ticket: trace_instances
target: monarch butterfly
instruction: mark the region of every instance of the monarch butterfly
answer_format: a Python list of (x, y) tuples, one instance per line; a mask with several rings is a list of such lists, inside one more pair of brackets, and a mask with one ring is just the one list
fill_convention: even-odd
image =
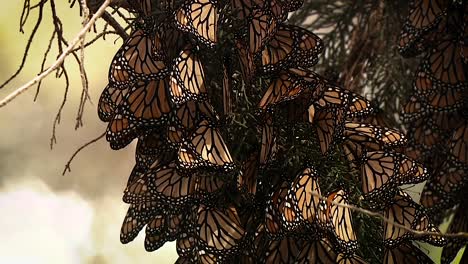
[(195, 168), (201, 166), (213, 167), (222, 169), (226, 171), (232, 170), (234, 166), (234, 163), (227, 147), (222, 137), (217, 128), (206, 120), (202, 120), (197, 126), (191, 137), (187, 146), (182, 146), (179, 151), (178, 159), (182, 167), (190, 169), (191, 168)]
[(214, 109), (212, 105), (207, 101), (201, 101), (201, 102), (190, 100), (178, 107), (175, 114), (176, 120), (178, 124), (182, 126), (185, 130), (190, 131), (202, 120), (204, 119), (212, 121), (218, 121), (219, 118)]
[(321, 95), (317, 100), (316, 105), (322, 108), (329, 109), (342, 109), (346, 111), (346, 117), (351, 118), (365, 116), (374, 111), (373, 107), (370, 101), (359, 95), (335, 85), (328, 83), (327, 82), (326, 86)]
[(297, 67), (310, 67), (316, 64), (318, 60), (318, 54), (322, 52), (323, 48), (323, 44), (320, 38), (311, 32), (296, 26), (288, 25), (279, 25), (277, 31), (265, 45), (265, 46), (261, 53), (257, 56), (261, 62), (260, 70), (265, 73), (269, 73), (293, 64)]
[(270, 10), (266, 9), (254, 9), (251, 14), (249, 18), (248, 27), (248, 41), (249, 51), (251, 54), (255, 54), (260, 51), (275, 33), (277, 29), (277, 22), (274, 17)]
[(340, 205), (348, 205), (348, 201), (347, 194), (342, 190), (338, 191), (330, 194), (327, 199), (327, 207), (326, 214), (328, 225), (330, 229), (338, 243), (338, 244), (343, 251), (348, 253), (353, 252), (357, 249), (357, 238), (354, 231), (352, 221), (351, 209)]
[(161, 130), (155, 129), (150, 131), (144, 135), (139, 137), (135, 152), (135, 156), (136, 164), (141, 167), (146, 169), (151, 168), (156, 168), (162, 165), (166, 165), (167, 164), (175, 159), (175, 150), (170, 144), (166, 144), (167, 140)]
[(320, 148), (323, 155), (327, 154), (330, 147), (334, 142), (342, 133), (343, 129), (344, 115), (344, 111), (341, 109), (326, 109), (316, 108), (313, 104), (308, 107), (309, 121), (315, 125), (319, 142)]
[(123, 114), (128, 115), (131, 120), (135, 122), (136, 121), (150, 125), (159, 124), (167, 120), (167, 118), (172, 109), (170, 99), (168, 95), (169, 91), (169, 78), (165, 78), (160, 80), (138, 81), (129, 91), (127, 96), (122, 101), (121, 106)]
[(341, 147), (343, 151), (343, 156), (350, 162), (350, 166), (353, 168), (357, 169), (365, 153), (365, 149), (358, 143), (346, 139), (341, 143)]
[(285, 108), (287, 117), (286, 116), (287, 121), (291, 123), (295, 123), (299, 122), (300, 123), (307, 122), (311, 123), (314, 117), (309, 115), (308, 109), (314, 97), (314, 92), (308, 89), (304, 89), (295, 99), (288, 101), (281, 105), (280, 105), (279, 109)]
[(424, 95), (432, 92), (437, 91), (440, 86), (439, 85), (435, 85), (430, 76), (426, 73), (422, 67), (419, 67), (413, 84), (414, 90), (419, 94)]
[(177, 171), (177, 167), (175, 163), (171, 163), (163, 167), (150, 170), (142, 177), (125, 189), (123, 200), (127, 203), (141, 203), (151, 201), (158, 201), (163, 202), (172, 206), (183, 205), (193, 199), (196, 194), (196, 177), (188, 177)]
[[(445, 34), (447, 30), (451, 27), (448, 23), (448, 21), (452, 16), (447, 14), (446, 10), (449, 5), (448, 1), (442, 0), (446, 3), (437, 4), (437, 2), (425, 1), (424, 3), (420, 3), (419, 10), (413, 8), (412, 14), (419, 13), (420, 15), (424, 8), (429, 13), (433, 12), (431, 17), (426, 22), (427, 28), (423, 29), (420, 27), (424, 27), (421, 19), (414, 19), (412, 22), (408, 16), (408, 18), (400, 33), (398, 44), (398, 49), (401, 55), (405, 57), (412, 57), (420, 54), (430, 48), (441, 34)], [(435, 4), (435, 9), (431, 9), (430, 4)]]
[(201, 158), (195, 152), (189, 144), (185, 143), (183, 143), (179, 148), (177, 155), (177, 158), (178, 164), (181, 168), (189, 170), (193, 170), (206, 165), (205, 164)]
[[(448, 233), (468, 232), (468, 218), (467, 209), (464, 203), (460, 203), (459, 207), (458, 207), (447, 231)], [(466, 239), (458, 238), (453, 238), (447, 241), (449, 242), (444, 247), (442, 251), (441, 262), (444, 263), (451, 263), (456, 256), (460, 249), (466, 245), (467, 241)]]
[(208, 249), (221, 255), (232, 253), (237, 251), (238, 245), (244, 237), (245, 231), (241, 224), (236, 208), (232, 206), (228, 206), (225, 210), (210, 207), (200, 204), (197, 215), (198, 215), (197, 224), (198, 235), (201, 243), (203, 243)]
[[(150, 126), (159, 125), (165, 123), (171, 111), (171, 107), (167, 99), (167, 83), (163, 80), (156, 81), (139, 82), (129, 91), (124, 93), (117, 90), (106, 89), (113, 92), (108, 101), (112, 103), (100, 103), (104, 111), (99, 111), (106, 120), (112, 116), (108, 125), (106, 133), (106, 138), (110, 143), (112, 149), (119, 149), (125, 147), (135, 138), (145, 133), (146, 131), (151, 129)], [(121, 105), (116, 105), (118, 103)]]
[(383, 264), (397, 264), (401, 263), (410, 264), (434, 264), (434, 262), (423, 252), (410, 241), (400, 243), (398, 246), (391, 248), (386, 248), (385, 253), (384, 260)]
[(448, 90), (443, 90), (439, 92), (428, 95), (426, 101), (427, 99), (429, 109), (434, 112), (445, 111), (453, 111), (461, 108), (464, 103), (463, 92), (455, 89), (446, 89)]
[(232, 112), (232, 78), (233, 72), (231, 62), (231, 58), (230, 53), (224, 55), (223, 62), (223, 90), (222, 88), (223, 94), (223, 113), (226, 117), (226, 115), (230, 115)]
[(436, 147), (437, 145), (442, 143), (447, 136), (435, 126), (429, 118), (429, 120), (425, 119), (420, 119), (409, 128), (407, 133), (408, 137), (413, 139), (415, 143), (425, 149), (430, 150)]
[(257, 189), (258, 164), (259, 160), (259, 152), (255, 152), (250, 155), (248, 159), (243, 162), (242, 172), (238, 178), (238, 188), (243, 192), (249, 194), (247, 195), (255, 196)]
[(266, 204), (265, 221), (265, 230), (268, 235), (271, 239), (282, 239), (284, 235), (284, 231), (282, 223), (280, 219), (280, 214), (279, 209), (283, 203), (289, 189), (289, 185), (285, 180), (275, 191), (272, 195), (270, 195), (268, 199)]
[(98, 115), (101, 120), (105, 122), (110, 122), (115, 114), (119, 105), (122, 103), (123, 99), (128, 95), (129, 89), (119, 89), (110, 85), (107, 85), (101, 94), (98, 105)]
[(196, 177), (196, 184), (197, 198), (201, 201), (203, 201), (207, 203), (217, 198), (219, 194), (228, 183), (226, 179), (221, 177), (217, 174), (211, 175), (202, 175), (197, 173), (192, 175), (192, 177)]
[(205, 264), (209, 264), (226, 263), (227, 260), (226, 260), (225, 256), (218, 255), (211, 253), (208, 252), (204, 250), (199, 250), (197, 253), (197, 255), (198, 263)]
[(249, 17), (252, 12), (254, 9), (263, 7), (264, 1), (260, 0), (230, 0), (230, 3), (234, 13), (235, 13), (238, 19), (243, 20), (248, 17)]
[(189, 44), (181, 51), (175, 61), (170, 81), (171, 86), (170, 89), (171, 98), (174, 103), (178, 105), (182, 104), (190, 100), (201, 101), (206, 100), (207, 95), (205, 75), (202, 63), (197, 54)]
[(422, 117), (426, 116), (430, 113), (426, 104), (424, 101), (424, 99), (418, 96), (412, 95), (404, 106), (403, 109), (403, 119), (405, 123), (407, 123), (417, 121), (421, 119)]
[[(460, 50), (461, 55), (462, 59), (465, 64), (468, 64), (468, 16), (466, 15), (468, 12), (468, 5), (465, 4), (465, 9), (463, 19), (463, 29), (461, 35), (461, 44), (462, 46)], [(464, 254), (464, 256), (468, 256), (468, 254)], [(464, 257), (465, 259), (467, 258), (465, 257)]]
[(150, 34), (141, 29), (139, 29), (134, 31), (117, 52), (112, 61), (109, 72), (109, 80), (111, 85), (117, 88), (124, 89), (137, 80), (146, 80), (150, 79), (155, 80), (160, 79), (169, 74), (169, 70), (163, 61), (155, 58), (156, 57), (155, 52), (161, 52), (161, 41), (158, 34)]
[(405, 23), (415, 29), (421, 31), (425, 31), (431, 28), (439, 22), (445, 13), (448, 6), (449, 2), (448, 0), (437, 0), (433, 1), (429, 0), (415, 0), (411, 2), (409, 14)]
[(384, 216), (391, 221), (384, 224), (384, 244), (389, 247), (395, 247), (404, 241), (412, 238), (425, 241), (436, 246), (442, 246), (446, 243), (446, 239), (438, 236), (428, 235), (415, 235), (402, 228), (396, 226), (392, 223), (396, 223), (398, 224), (414, 230), (429, 232), (440, 232), (430, 221), (427, 215), (422, 210), (418, 204), (414, 202), (410, 196), (403, 191), (399, 191), (395, 196), (391, 203), (384, 212)]
[[(293, 100), (296, 100), (290, 104), (293, 108), (297, 104), (301, 105), (297, 111), (307, 111), (305, 110), (309, 105), (311, 100), (319, 94), (323, 85), (323, 79), (315, 73), (309, 70), (302, 68), (290, 68), (280, 72), (278, 78), (272, 80), (268, 88), (260, 102), (259, 107), (263, 109), (282, 103)], [(306, 104), (307, 104), (307, 107), (301, 107)]]
[(159, 52), (159, 57), (166, 62), (167, 65), (172, 65), (172, 63), (175, 58), (184, 47), (188, 41), (182, 31), (178, 30), (177, 26), (172, 21), (172, 17), (168, 17), (168, 18), (158, 25), (158, 27), (156, 30), (159, 35), (161, 40), (163, 53)]
[(187, 136), (187, 134), (185, 130), (177, 126), (167, 126), (166, 129), (166, 135), (167, 139), (166, 143), (172, 147), (178, 148), (181, 144), (182, 146), (183, 141)]
[(446, 131), (451, 131), (455, 130), (460, 123), (463, 123), (464, 119), (462, 114), (462, 110), (460, 109), (459, 111), (451, 112), (445, 111), (441, 111), (433, 112), (431, 115), (431, 119), (430, 123), (434, 124), (437, 128)]
[(311, 32), (305, 29), (298, 27), (296, 31), (297, 37), (296, 35), (297, 41), (297, 54), (295, 59), (296, 63), (297, 63), (304, 67), (311, 67), (318, 62), (318, 55), (324, 50), (324, 45), (322, 41), (318, 36)]
[(342, 253), (339, 253), (337, 257), (336, 262), (339, 264), (367, 264), (367, 262), (363, 259), (360, 257), (356, 255), (351, 255), (349, 256)]
[(281, 71), (278, 77), (272, 80), (269, 85), (259, 104), (259, 108), (266, 109), (274, 106), (281, 103), (292, 100), (301, 95), (306, 87), (310, 89), (314, 89), (320, 81), (319, 77), (312, 72), (296, 68), (292, 68), (285, 71)]
[(187, 234), (183, 234), (181, 237), (176, 240), (176, 248), (177, 254), (181, 257), (189, 257), (193, 254), (196, 249), (197, 244), (197, 240), (194, 236)]
[(178, 27), (182, 30), (194, 34), (199, 41), (209, 46), (214, 46), (218, 40), (218, 23), (219, 17), (217, 3), (218, 5), (218, 0), (196, 0), (192, 1), (188, 1), (180, 7), (175, 16)]
[(428, 54), (423, 62), (423, 67), (432, 79), (433, 82), (451, 85), (458, 88), (466, 89), (468, 86), (468, 77), (466, 74), (460, 53), (460, 48), (459, 42), (455, 39), (451, 38), (444, 40), (437, 44), (433, 50)]
[(257, 10), (263, 10), (270, 11), (275, 17), (279, 21), (284, 21), (287, 17), (286, 18), (287, 12), (283, 9), (283, 5), (281, 2), (274, 0), (270, 1), (256, 0), (232, 0), (230, 1), (232, 9), (236, 15), (237, 18), (241, 20), (246, 20), (244, 19), (249, 18), (252, 13)]
[(135, 164), (133, 168), (127, 181), (126, 187), (130, 186), (132, 184), (137, 180), (142, 177), (143, 177), (144, 173), (146, 172), (146, 168), (137, 164)]
[(405, 136), (401, 133), (399, 131), (383, 127), (374, 126), (366, 124), (357, 123), (346, 121), (344, 127), (343, 138), (360, 144), (365, 147), (369, 149), (376, 150), (391, 148), (404, 145), (407, 141)]
[(131, 204), (124, 219), (121, 229), (120, 234), (120, 239), (123, 244), (129, 243), (134, 240), (142, 228), (156, 215), (161, 214), (162, 207), (160, 203), (156, 202), (145, 202), (147, 203), (135, 204)]
[(256, 70), (256, 64), (255, 66), (253, 55), (249, 52), (248, 51), (247, 45), (243, 41), (238, 39), (237, 41), (236, 39), (236, 46), (238, 54), (243, 80), (248, 84), (250, 84), (255, 74)]
[(266, 251), (265, 263), (280, 263), (284, 264), (289, 263), (293, 263), (300, 250), (300, 242), (296, 239), (289, 237), (279, 240), (271, 240)]
[(451, 208), (456, 200), (457, 196), (450, 193), (438, 192), (434, 190), (425, 189), (420, 199), (420, 204), (427, 208), (428, 214), (430, 214), (435, 224), (439, 224), (442, 223), (444, 216), (445, 218), (447, 208)]
[(295, 211), (299, 212), (302, 220), (312, 224), (317, 222), (317, 213), (319, 205), (321, 193), (320, 188), (318, 182), (318, 178), (317, 171), (313, 168), (306, 168), (298, 175), (292, 184), (291, 188), (288, 193), (286, 199), (293, 203)]
[(361, 167), (362, 189), (366, 197), (373, 200), (373, 197), (379, 197), (383, 194), (391, 194), (391, 191), (396, 185), (411, 184), (422, 182), (428, 178), (427, 169), (418, 163), (401, 154), (382, 151), (369, 151), (364, 158)]
[(433, 43), (440, 32), (437, 30), (431, 30), (428, 32), (423, 32), (416, 30), (408, 25), (404, 25), (399, 35), (397, 43), (398, 50), (400, 54), (404, 57), (408, 58), (409, 57), (413, 57), (418, 55), (430, 48)]
[(302, 264), (315, 263), (320, 264), (335, 263), (337, 255), (333, 246), (330, 240), (326, 237), (322, 237), (322, 238), (316, 241), (306, 242), (304, 244), (298, 255), (297, 259), (295, 263)]
[(265, 118), (265, 122), (262, 126), (262, 137), (260, 154), (259, 161), (260, 166), (264, 166), (275, 159), (277, 154), (278, 149), (277, 140), (277, 133), (275, 128), (273, 124), (272, 116), (267, 113), (267, 117)]
[(166, 242), (175, 240), (185, 234), (182, 226), (183, 224), (183, 214), (177, 214), (157, 215), (147, 224), (145, 232), (146, 235), (144, 245), (146, 250), (150, 252), (158, 249), (166, 243)]
[(392, 120), (389, 117), (382, 109), (374, 104), (373, 108), (374, 110), (373, 112), (368, 114), (366, 117), (362, 118), (357, 118), (357, 120), (362, 120), (363, 123), (371, 124), (377, 126), (391, 128), (389, 127), (394, 127)]
[[(416, 144), (413, 140), (409, 140), (408, 146), (403, 149), (402, 152), (403, 153), (412, 159), (422, 163), (426, 165), (427, 169), (432, 172), (432, 171), (440, 166), (445, 160), (447, 156), (437, 155), (433, 155), (439, 151), (442, 151), (443, 145), (441, 144), (434, 145), (431, 149), (426, 146), (421, 144)], [(411, 134), (407, 133), (407, 137), (410, 139), (413, 137)]]
[(283, 227), (284, 226), (288, 232), (295, 231), (299, 231), (302, 226), (304, 223), (301, 218), (299, 214), (299, 210), (296, 210), (296, 207), (293, 200), (293, 196), (294, 195), (289, 192), (287, 194), (279, 205), (278, 210), (280, 214), (280, 219)]
[[(449, 84), (451, 83), (443, 83), (437, 80), (428, 72), (420, 67), (417, 73), (413, 85), (415, 92), (419, 95), (423, 95), (416, 98), (421, 102), (428, 101), (434, 105), (434, 107), (437, 107), (437, 98), (442, 98), (446, 100), (448, 105), (455, 105), (457, 100), (459, 100), (461, 89), (459, 88), (464, 86)], [(432, 99), (436, 96), (436, 100)], [(461, 82), (457, 84), (462, 84)], [(414, 101), (416, 99), (411, 99)]]
[(256, 61), (261, 61), (259, 69), (263, 72), (267, 73), (275, 71), (278, 69), (284, 68), (288, 66), (293, 58), (296, 46), (294, 35), (295, 36), (292, 26), (280, 25), (277, 30), (275, 34), (271, 38), (265, 45), (261, 52), (256, 57)]
[(459, 196), (462, 189), (467, 183), (468, 179), (465, 179), (465, 172), (464, 168), (455, 164), (451, 160), (447, 160), (438, 168), (434, 172), (432, 177), (427, 181), (421, 194), (420, 203), (431, 211), (435, 215), (436, 212), (441, 212), (449, 207), (452, 202)]
[(115, 150), (120, 149), (125, 147), (138, 136), (144, 132), (141, 131), (144, 131), (143, 124), (137, 122), (133, 122), (127, 115), (123, 115), (118, 109), (113, 118), (109, 123), (107, 127), (106, 134), (106, 140), (110, 143), (110, 147)]
[(468, 163), (468, 122), (465, 122), (465, 123), (461, 125), (454, 131), (452, 136), (450, 140), (450, 143), (451, 153), (457, 162), (461, 162), (462, 164), (467, 165)]

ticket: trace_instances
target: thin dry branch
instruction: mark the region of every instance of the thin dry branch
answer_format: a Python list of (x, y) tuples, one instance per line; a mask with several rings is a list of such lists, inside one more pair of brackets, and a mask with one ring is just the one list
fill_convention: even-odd
[(396, 227), (404, 230), (418, 236), (427, 235), (432, 236), (452, 238), (468, 238), (468, 232), (447, 233), (443, 234), (438, 232), (434, 232), (424, 231), (412, 229), (408, 227), (395, 222), (378, 212), (372, 211), (359, 207), (347, 204), (340, 203), (333, 201), (329, 201), (328, 198), (321, 196), (318, 192), (312, 191), (311, 194), (317, 197), (321, 200), (329, 202), (340, 207), (345, 208), (364, 214), (382, 219), (385, 222)]
[[(89, 92), (88, 88), (89, 88), (87, 75), (85, 67), (85, 57), (84, 52), (86, 40), (86, 33), (81, 37), (80, 44), (80, 50), (79, 65), (80, 73), (83, 89), (79, 107), (77, 117), (77, 121), (75, 126), (75, 130), (82, 125), (82, 118), (84, 111), (85, 104), (89, 96)], [(84, 28), (89, 21), (90, 11), (85, 0), (81, 0), (80, 2), (83, 13), (83, 20), (82, 24)]]
[(103, 12), (105, 13), (101, 17), (111, 26), (115, 29), (115, 31), (124, 41), (128, 39), (129, 36), (124, 28), (116, 21), (112, 15), (107, 12)]
[[(57, 31), (53, 31), (52, 35), (49, 41), (48, 46), (44, 54), (43, 59), (41, 65), (40, 72), (43, 72), (45, 68), (45, 65), (47, 61), (48, 55), (51, 50), (53, 42), (56, 36)], [(34, 101), (36, 101), (39, 94), (42, 82), (43, 81), (40, 81), (37, 86), (36, 93), (34, 99)]]
[(69, 54), (73, 52), (74, 48), (81, 40), (83, 36), (87, 34), (91, 27), (95, 24), (97, 19), (100, 18), (112, 1), (113, 0), (105, 0), (101, 7), (98, 10), (91, 18), (88, 23), (84, 26), (74, 39), (72, 40), (68, 46), (58, 58), (49, 68), (31, 80), (11, 93), (2, 100), (0, 102), (0, 108), (5, 106), (17, 97), (25, 92), (30, 88), (42, 80), (55, 70), (59, 69)]
[[(0, 85), (0, 89), (1, 89), (7, 85), (13, 80), (20, 74), (24, 67), (31, 47), (36, 34), (42, 21), (43, 17), (44, 5), (47, 1), (40, 1), (38, 4), (39, 9), (38, 14), (38, 18), (29, 38), (28, 39), (24, 54), (22, 58), (22, 60), (16, 72), (12, 75), (4, 82)], [(34, 7), (29, 7), (30, 4), (28, 0), (25, 4), (24, 8), (28, 8), (28, 12), (23, 10), (23, 14), (21, 16), (20, 28), (20, 32), (24, 33), (23, 28), (24, 24), (29, 16), (29, 11)]]
[(77, 149), (72, 155), (66, 164), (63, 173), (62, 171), (62, 175), (65, 175), (66, 171), (71, 172), (71, 166), (70, 168), (71, 163), (78, 153), (80, 152), (87, 147), (95, 143), (105, 136), (106, 134), (106, 132), (104, 132), (104, 133), (86, 143)]

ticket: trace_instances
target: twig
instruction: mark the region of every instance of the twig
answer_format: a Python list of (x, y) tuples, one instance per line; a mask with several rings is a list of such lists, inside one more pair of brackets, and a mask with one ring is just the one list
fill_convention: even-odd
[(53, 126), (52, 129), (52, 135), (50, 139), (50, 146), (51, 150), (53, 148), (53, 144), (57, 142), (56, 137), (56, 129), (61, 120), (61, 114), (67, 101), (67, 98), (70, 85), (68, 74), (66, 71), (63, 71), (65, 78), (66, 85), (65, 86), (64, 96), (61, 104), (54, 120)]
[[(105, 39), (106, 34), (107, 35), (112, 35), (110, 34), (116, 35), (120, 35), (117, 32), (113, 31), (104, 31), (106, 32), (102, 32), (94, 36), (94, 38), (86, 43), (85, 43), (84, 47), (86, 48), (90, 46), (95, 43), (95, 42), (101, 38)], [(76, 48), (72, 51), (75, 52), (77, 51), (81, 48)]]
[(330, 203), (338, 206), (339, 207), (345, 208), (365, 214), (371, 216), (376, 217), (381, 219), (385, 222), (396, 227), (404, 230), (418, 236), (425, 235), (441, 237), (456, 238), (468, 238), (468, 232), (464, 232), (450, 233), (443, 234), (438, 232), (423, 231), (412, 229), (408, 227), (395, 222), (392, 220), (386, 217), (380, 213), (368, 210), (363, 208), (328, 200), (328, 198), (322, 196), (315, 191), (308, 192), (317, 197), (321, 200), (330, 202)]
[[(43, 10), (45, 2), (46, 1), (41, 1), (39, 4), (39, 11), (37, 20), (35, 25), (28, 40), (22, 60), (16, 72), (11, 76), (5, 82), (0, 85), (0, 89), (4, 87), (8, 84), (20, 74), (23, 69), (26, 62), (27, 57), (33, 41), (41, 23), (43, 18)], [(23, 32), (23, 27), (26, 20), (29, 15), (29, 11), (28, 10), (24, 16), (24, 18), (22, 14), (21, 22), (20, 31)], [(28, 0), (28, 5), (24, 5), (26, 9), (29, 4)], [(31, 86), (35, 84), (34, 82)]]
[(61, 66), (68, 55), (72, 52), (74, 48), (81, 40), (81, 39), (87, 32), (95, 23), (97, 19), (101, 17), (105, 10), (110, 4), (113, 0), (105, 0), (103, 4), (78, 34), (71, 42), (69, 46), (65, 50), (54, 63), (54, 64), (45, 71), (11, 93), (2, 100), (0, 102), (0, 107), (6, 106), (7, 104), (26, 91), (31, 87), (46, 77), (52, 72), (57, 69)]
[[(41, 64), (41, 67), (40, 72), (43, 72), (45, 68), (46, 60), (47, 62), (48, 55), (51, 50), (53, 42), (55, 38), (57, 32), (54, 30), (49, 42), (48, 46), (44, 54), (43, 60)], [(36, 93), (34, 99), (34, 101), (36, 101), (39, 94), (42, 82), (40, 81), (37, 86)]]
[(108, 12), (104, 12), (102, 16), (102, 17), (108, 24), (114, 28), (117, 33), (124, 41), (128, 39), (129, 35), (128, 35), (123, 27), (114, 19), (112, 15), (111, 16)]
[[(82, 94), (78, 111), (77, 118), (77, 122), (75, 126), (75, 129), (82, 125), (82, 118), (86, 101), (89, 96), (89, 90), (87, 74), (85, 68), (85, 57), (84, 55), (86, 34), (83, 34), (80, 39), (80, 55), (78, 63), (79, 64), (80, 74), (81, 79), (83, 88)], [(90, 12), (85, 0), (81, 0), (80, 2), (83, 13), (83, 20), (82, 25), (85, 26), (89, 21)]]
[(82, 151), (85, 148), (94, 143), (98, 141), (106, 135), (106, 132), (103, 133), (96, 138), (95, 138), (88, 142), (83, 145), (76, 150), (72, 155), (65, 166), (64, 170), (61, 175), (65, 175), (66, 171), (71, 172), (71, 166), (70, 168), (71, 163), (78, 153)]

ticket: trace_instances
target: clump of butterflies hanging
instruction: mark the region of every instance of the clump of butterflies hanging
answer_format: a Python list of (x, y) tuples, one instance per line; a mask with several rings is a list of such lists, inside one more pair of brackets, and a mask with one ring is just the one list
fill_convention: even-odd
[[(140, 0), (131, 2), (138, 16), (131, 35), (117, 52), (111, 64), (108, 85), (103, 91), (98, 106), (99, 118), (108, 123), (106, 137), (112, 149), (121, 149), (136, 139), (135, 164), (124, 192), (123, 201), (130, 205), (121, 229), (121, 243), (129, 243), (145, 228), (145, 250), (155, 251), (168, 241), (175, 241), (180, 263), (366, 263), (374, 258), (363, 253), (372, 251), (386, 263), (432, 263), (431, 259), (412, 242), (417, 240), (440, 246), (447, 244), (446, 239), (436, 235), (439, 231), (423, 207), (416, 202), (402, 189), (402, 185), (419, 183), (428, 179), (429, 173), (421, 163), (403, 153), (408, 139), (402, 133), (379, 123), (371, 103), (363, 97), (335, 84), (309, 69), (316, 64), (323, 49), (322, 39), (302, 27), (286, 24), (288, 13), (299, 9), (304, 1), (219, 0), (157, 1)], [(378, 212), (391, 221), (371, 220), (377, 223), (375, 230), (368, 230), (360, 215), (352, 210), (352, 206), (363, 207)], [(435, 15), (426, 11), (426, 1), (415, 1), (411, 7), (408, 25), (428, 20)], [(462, 149), (466, 164), (466, 125), (456, 129), (453, 140), (454, 149)], [(359, 238), (374, 233), (379, 243), (367, 249), (360, 247)], [(412, 42), (425, 38), (429, 30), (415, 28), (408, 31)], [(429, 234), (415, 234), (407, 229), (433, 232)], [(454, 85), (457, 89), (467, 83)]]
[[(429, 170), (431, 176), (425, 186), (420, 200), (421, 204), (428, 208), (429, 213), (438, 224), (450, 215), (455, 214), (448, 229), (450, 233), (468, 232), (468, 213), (466, 193), (468, 189), (468, 81), (468, 1), (439, 1), (414, 1), (407, 21), (400, 34), (398, 45), (400, 53), (407, 58), (422, 55), (421, 62), (417, 70), (410, 95), (403, 109), (403, 120), (408, 128), (407, 135), (409, 142), (408, 155), (413, 158), (425, 164)], [(460, 249), (467, 245), (467, 239), (450, 239), (448, 244), (444, 247), (441, 259), (442, 263), (450, 263), (456, 256)], [(464, 258), (466, 264), (468, 260), (468, 253), (464, 252)], [(420, 16), (423, 12), (428, 12), (428, 16)]]

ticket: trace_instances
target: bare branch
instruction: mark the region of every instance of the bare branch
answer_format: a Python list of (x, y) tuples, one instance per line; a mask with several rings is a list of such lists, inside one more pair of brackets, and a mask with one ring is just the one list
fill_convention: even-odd
[(110, 26), (114, 28), (118, 35), (125, 41), (129, 36), (126, 32), (124, 28), (107, 12), (103, 12), (105, 13), (102, 16), (102, 17)]
[(62, 67), (62, 71), (65, 77), (65, 83), (66, 81), (65, 87), (64, 96), (61, 104), (58, 110), (55, 118), (54, 121), (52, 129), (52, 135), (50, 139), (50, 147), (52, 150), (54, 144), (57, 142), (56, 137), (56, 128), (59, 123), (60, 123), (61, 119), (61, 114), (66, 103), (68, 95), (69, 88), (70, 84), (68, 74), (67, 72), (63, 70), (63, 65)]
[(52, 72), (57, 69), (61, 66), (68, 55), (72, 52), (74, 48), (81, 40), (81, 39), (95, 23), (98, 18), (100, 18), (112, 1), (113, 0), (105, 0), (103, 4), (99, 9), (71, 42), (69, 46), (65, 50), (53, 64), (48, 69), (37, 76), (27, 83), (20, 87), (0, 101), (0, 107), (3, 107), (20, 95), (49, 75)]
[(62, 173), (64, 176), (67, 171), (70, 172), (71, 170), (70, 166), (71, 164), (71, 163), (78, 153), (82, 151), (85, 148), (93, 144), (98, 141), (105, 136), (106, 132), (104, 132), (104, 133), (95, 138), (88, 142), (83, 145), (76, 150), (72, 155), (65, 166), (64, 170)]
[(464, 232), (450, 233), (443, 234), (438, 232), (434, 232), (424, 231), (412, 229), (408, 227), (395, 222), (392, 220), (386, 217), (380, 213), (372, 211), (360, 207), (352, 206), (354, 205), (345, 204), (333, 201), (329, 201), (328, 198), (321, 196), (318, 192), (314, 191), (307, 191), (321, 200), (329, 202), (340, 207), (345, 208), (371, 216), (376, 217), (381, 219), (385, 222), (396, 227), (404, 230), (418, 236), (425, 235), (435, 236), (439, 237), (458, 238), (468, 238), (468, 232)]
[[(43, 15), (43, 8), (46, 1), (42, 0), (38, 5), (39, 5), (39, 12), (37, 20), (35, 25), (28, 40), (22, 60), (16, 72), (8, 79), (3, 83), (0, 85), (0, 89), (4, 87), (8, 84), (19, 75), (24, 67), (28, 54), (35, 36), (42, 21)], [(20, 32), (24, 33), (23, 28), (24, 24), (26, 21), (29, 14), (30, 9), (29, 5), (29, 1), (27, 1), (28, 4), (26, 5), (26, 1), (24, 8), (28, 8), (28, 11), (23, 10), (23, 13), (21, 17), (20, 28)]]
[[(45, 64), (47, 60), (49, 52), (51, 51), (52, 45), (55, 38), (57, 32), (55, 31), (53, 31), (51, 38), (50, 38), (48, 46), (44, 54), (42, 64), (41, 62), (41, 67), (40, 72), (43, 72), (45, 68)], [(37, 86), (36, 93), (34, 99), (34, 101), (36, 101), (39, 94), (42, 82), (43, 81), (40, 81)]]

